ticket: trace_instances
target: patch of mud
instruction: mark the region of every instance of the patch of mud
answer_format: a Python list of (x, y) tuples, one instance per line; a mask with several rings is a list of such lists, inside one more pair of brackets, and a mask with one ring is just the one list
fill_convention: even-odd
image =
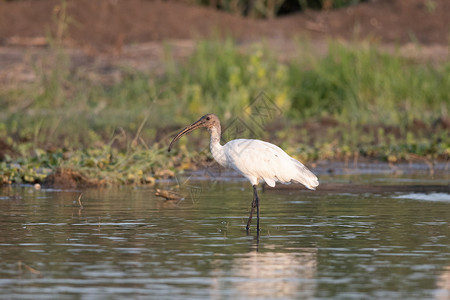
[[(174, 0), (163, 1), (121, 0), (108, 1), (102, 0), (68, 0), (65, 20), (68, 25), (65, 41), (68, 45), (83, 48), (88, 51), (104, 51), (120, 54), (122, 46), (152, 41), (162, 41), (170, 39), (192, 39), (228, 35), (240, 40), (267, 38), (287, 39), (293, 36), (306, 35), (313, 37), (326, 37), (330, 36), (347, 39), (367, 38), (384, 43), (403, 44), (413, 42), (430, 45), (437, 44), (448, 46), (450, 4), (449, 0), (372, 0), (342, 9), (315, 11), (309, 10), (269, 20), (257, 20), (227, 13), (215, 9), (197, 5), (191, 5)], [(0, 1), (0, 42), (7, 45), (45, 45), (45, 38), (49, 32), (56, 36), (61, 34), (61, 26), (56, 21), (63, 12), (60, 0), (41, 0), (37, 1)]]
[(105, 182), (102, 180), (91, 179), (77, 171), (69, 169), (64, 169), (59, 168), (55, 172), (51, 174), (44, 180), (43, 185), (48, 187), (69, 189), (72, 188), (80, 188), (97, 187), (104, 186)]

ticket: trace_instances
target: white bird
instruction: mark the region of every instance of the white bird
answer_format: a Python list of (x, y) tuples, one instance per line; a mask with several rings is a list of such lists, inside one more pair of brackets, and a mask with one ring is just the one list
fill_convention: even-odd
[(232, 168), (248, 179), (253, 187), (253, 197), (252, 206), (246, 228), (247, 232), (249, 230), (253, 214), (255, 207), (257, 210), (257, 230), (259, 233), (259, 200), (257, 192), (257, 185), (262, 181), (266, 182), (270, 187), (274, 187), (276, 182), (287, 184), (294, 182), (303, 184), (307, 188), (313, 190), (319, 185), (318, 178), (299, 161), (291, 157), (279, 147), (273, 144), (259, 140), (253, 139), (237, 139), (229, 141), (223, 147), (220, 143), (221, 133), (220, 121), (215, 114), (207, 114), (194, 123), (181, 130), (173, 139), (168, 148), (169, 153), (173, 144), (184, 135), (194, 130), (202, 127), (206, 127), (210, 134), (210, 149), (214, 159), (222, 166), (226, 168)]

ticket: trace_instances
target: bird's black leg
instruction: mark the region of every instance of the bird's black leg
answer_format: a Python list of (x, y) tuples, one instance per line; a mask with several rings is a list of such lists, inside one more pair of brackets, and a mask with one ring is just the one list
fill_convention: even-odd
[[(253, 200), (251, 205), (251, 209), (249, 217), (246, 228), (247, 233), (249, 230), (252, 219), (253, 212), (254, 210), (257, 206), (257, 198), (256, 189), (256, 185), (254, 185), (253, 188)], [(259, 217), (259, 212), (257, 212), (258, 214)]]
[(255, 207), (257, 211), (257, 231), (258, 233), (260, 229), (259, 226), (259, 217), (260, 213), (259, 204), (259, 198), (257, 194), (257, 186), (255, 185), (253, 185), (253, 198), (252, 205), (249, 217), (246, 228), (247, 232), (249, 230), (253, 214)]
[(257, 217), (257, 231), (259, 237), (260, 228), (259, 221), (260, 217), (260, 213), (259, 198), (257, 192), (256, 185), (254, 185), (253, 188), (254, 188), (254, 192), (256, 201)]

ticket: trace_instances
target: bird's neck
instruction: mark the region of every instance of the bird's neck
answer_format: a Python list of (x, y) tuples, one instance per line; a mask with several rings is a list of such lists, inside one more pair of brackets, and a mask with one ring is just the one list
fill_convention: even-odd
[(227, 167), (227, 162), (226, 157), (224, 152), (224, 148), (220, 143), (221, 133), (221, 129), (220, 125), (208, 129), (210, 133), (210, 150), (214, 158), (218, 163), (224, 167)]

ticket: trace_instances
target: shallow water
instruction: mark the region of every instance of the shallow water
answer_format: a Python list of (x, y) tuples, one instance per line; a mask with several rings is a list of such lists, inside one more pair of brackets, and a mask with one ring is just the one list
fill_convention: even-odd
[[(77, 191), (43, 189), (38, 191), (28, 185), (0, 189), (0, 299), (109, 299), (129, 297), (167, 299), (252, 299), (450, 299), (450, 191), (447, 178), (441, 180), (422, 178), (388, 178), (381, 176), (328, 177), (321, 176), (322, 190), (312, 191), (289, 189), (260, 191), (261, 205), (261, 234), (257, 236), (254, 226), (247, 236), (245, 229), (252, 192), (247, 182), (180, 180), (179, 193), (185, 197), (183, 201), (165, 201), (154, 196), (154, 188), (101, 189)], [(178, 189), (175, 183), (168, 182), (157, 187)], [(377, 188), (369, 187), (372, 182), (377, 182)], [(340, 188), (328, 188), (337, 182)], [(81, 193), (82, 209), (77, 200)]]

